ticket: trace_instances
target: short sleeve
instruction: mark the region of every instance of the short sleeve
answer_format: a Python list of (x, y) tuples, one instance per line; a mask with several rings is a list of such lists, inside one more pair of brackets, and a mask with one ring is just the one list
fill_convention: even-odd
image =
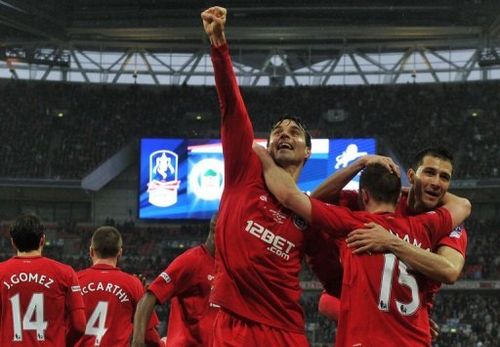
[(182, 254), (172, 261), (169, 265), (150, 285), (148, 289), (157, 299), (162, 305), (164, 303), (185, 290), (191, 286), (191, 279), (195, 274), (196, 270), (194, 270), (197, 258), (193, 256), (192, 249)]
[(66, 297), (66, 306), (68, 313), (76, 309), (81, 309), (85, 308), (82, 294), (80, 285), (77, 276), (75, 272), (72, 268), (68, 268), (69, 285), (68, 285)]

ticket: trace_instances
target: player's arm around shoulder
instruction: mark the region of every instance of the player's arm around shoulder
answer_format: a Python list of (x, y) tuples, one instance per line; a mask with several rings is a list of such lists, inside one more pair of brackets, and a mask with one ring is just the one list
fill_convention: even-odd
[(258, 144), (254, 144), (253, 149), (261, 161), (263, 169), (266, 185), (270, 191), (282, 205), (306, 220), (307, 222), (311, 222), (312, 208), (310, 198), (299, 190), (292, 176), (282, 168), (276, 164), (266, 149)]
[(343, 188), (361, 171), (369, 165), (374, 164), (380, 164), (386, 167), (389, 171), (394, 172), (399, 176), (400, 172), (399, 166), (389, 157), (378, 155), (366, 155), (359, 158), (344, 168), (337, 170), (320, 184), (311, 194), (312, 197), (325, 202), (333, 202), (338, 196)]
[(451, 193), (447, 192), (443, 198), (443, 207), (448, 210), (451, 216), (453, 228), (457, 227), (465, 221), (471, 214), (472, 206), (469, 200), (465, 198), (457, 196)]

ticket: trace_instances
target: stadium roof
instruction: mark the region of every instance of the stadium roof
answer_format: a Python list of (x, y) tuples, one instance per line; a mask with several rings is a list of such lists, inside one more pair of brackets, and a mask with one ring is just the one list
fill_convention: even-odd
[[(341, 1), (297, 1), (233, 0), (224, 2), (183, 0), (80, 0), (68, 1), (44, 0), (0, 0), (0, 49), (18, 49), (31, 51), (43, 48), (53, 50), (52, 56), (45, 59), (65, 59), (61, 56), (65, 50), (74, 60), (78, 60), (75, 52), (97, 51), (148, 54), (170, 53), (192, 54), (197, 63), (208, 47), (200, 20), (200, 11), (218, 3), (228, 6), (228, 22), (226, 30), (232, 49), (239, 52), (233, 55), (236, 61), (264, 73), (272, 56), (283, 58), (283, 74), (288, 74), (342, 54), (355, 54), (367, 61), (373, 60), (367, 53), (396, 52), (408, 52), (403, 61), (413, 53), (437, 52), (441, 50), (472, 49), (479, 51), (500, 45), (500, 2), (483, 0), (441, 1), (418, 0), (398, 1), (377, 0)], [(355, 57), (351, 56), (354, 65), (359, 65)]]

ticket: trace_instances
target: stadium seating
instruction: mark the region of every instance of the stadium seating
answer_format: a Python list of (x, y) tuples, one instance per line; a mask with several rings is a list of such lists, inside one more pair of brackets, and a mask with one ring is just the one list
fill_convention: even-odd
[[(180, 87), (118, 86), (41, 82), (1, 81), (0, 86), (0, 112), (3, 121), (0, 130), (0, 146), (4, 160), (0, 170), (0, 177), (25, 177), (80, 178), (118, 150), (135, 139), (148, 136), (218, 138), (219, 118), (215, 87)], [(389, 86), (266, 88), (243, 88), (244, 98), (254, 121), (256, 131), (262, 133), (267, 131), (273, 120), (287, 112), (302, 117), (309, 126), (314, 137), (376, 137), (382, 145), (378, 148), (385, 153), (392, 151), (407, 166), (414, 149), (430, 145), (444, 145), (456, 154), (457, 160), (456, 178), (499, 177), (498, 156), (500, 145), (499, 84), (492, 81), (461, 84), (416, 84)], [(328, 121), (322, 115), (331, 110), (342, 110), (345, 117)], [(193, 115), (201, 115), (198, 121)]]

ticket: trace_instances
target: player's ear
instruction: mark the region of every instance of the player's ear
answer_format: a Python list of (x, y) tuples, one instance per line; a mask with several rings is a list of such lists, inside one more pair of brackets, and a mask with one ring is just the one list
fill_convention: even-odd
[(43, 247), (45, 244), (45, 235), (44, 233), (40, 239), (39, 247)]
[(308, 159), (311, 155), (311, 148), (309, 147), (305, 147), (305, 156), (306, 154), (305, 158)]
[(407, 172), (407, 176), (409, 181), (409, 183), (413, 185), (414, 184), (415, 176), (415, 171), (411, 168), (409, 168)]
[(361, 195), (361, 200), (364, 208), (367, 205), (370, 199), (370, 195), (368, 191), (365, 189), (361, 189), (360, 191)]
[(92, 259), (95, 255), (95, 252), (93, 247), (91, 245), (89, 248), (89, 254)]

